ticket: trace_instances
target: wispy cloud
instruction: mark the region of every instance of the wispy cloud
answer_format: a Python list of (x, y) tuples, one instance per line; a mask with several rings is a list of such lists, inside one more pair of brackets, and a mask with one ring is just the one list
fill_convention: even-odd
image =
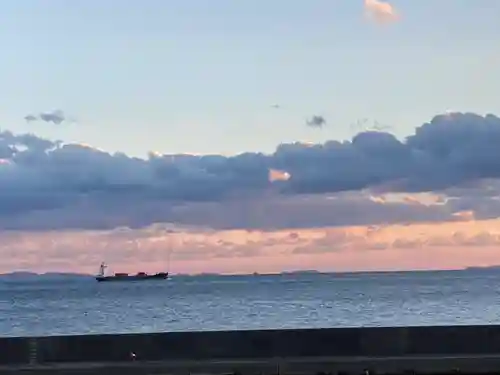
[(69, 121), (65, 113), (61, 110), (52, 110), (54, 111), (43, 112), (36, 114), (30, 114), (24, 117), (26, 122), (31, 122), (40, 121), (57, 125), (59, 125), (65, 122)]
[(322, 128), (325, 124), (326, 126), (326, 120), (323, 116), (319, 115), (315, 115), (310, 118), (310, 119), (306, 121), (306, 125), (310, 127), (317, 128)]
[(105, 259), (116, 271), (136, 272), (140, 268), (151, 272), (164, 270), (167, 265), (167, 249), (171, 248), (172, 272), (179, 273), (221, 272), (228, 273), (276, 272), (293, 269), (339, 270), (435, 269), (460, 268), (471, 265), (490, 265), (500, 263), (498, 248), (500, 244), (499, 219), (468, 222), (425, 223), (409, 225), (356, 226), (333, 228), (303, 229), (272, 231), (252, 231), (238, 230), (222, 231), (180, 228), (168, 232), (161, 225), (140, 229), (120, 228), (108, 231), (13, 232), (4, 230), (0, 235), (0, 257), (4, 260), (0, 266), (0, 272), (23, 269), (39, 271), (76, 271), (95, 272), (99, 263)]
[(380, 24), (385, 24), (394, 22), (400, 19), (400, 16), (397, 10), (389, 2), (378, 0), (364, 0), (364, 4), (365, 14), (370, 20)]

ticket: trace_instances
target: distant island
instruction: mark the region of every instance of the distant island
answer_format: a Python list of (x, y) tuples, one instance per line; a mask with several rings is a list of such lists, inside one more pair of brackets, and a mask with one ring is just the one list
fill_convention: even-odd
[[(50, 272), (44, 273), (40, 273), (25, 271), (17, 271), (13, 272), (0, 274), (0, 280), (24, 281), (23, 280), (29, 281), (40, 280), (61, 280), (72, 279), (79, 280), (94, 279), (95, 275), (90, 274), (76, 273)], [(171, 275), (177, 278), (204, 277), (208, 278), (213, 277), (231, 277), (260, 276), (269, 276), (311, 274), (320, 274), (321, 272), (313, 270), (306, 270), (302, 271), (285, 271), (281, 273), (267, 274), (252, 273), (246, 274), (239, 274), (235, 275), (229, 274), (207, 273), (193, 274), (179, 274)]]
[(55, 280), (78, 279), (86, 279), (93, 278), (92, 275), (76, 273), (49, 272), (45, 273), (39, 273), (24, 271), (17, 271), (8, 273), (0, 274), (0, 280), (5, 281), (27, 281), (43, 279), (46, 280)]
[(473, 266), (465, 268), (465, 270), (500, 270), (500, 265), (493, 265), (489, 266)]
[[(233, 277), (246, 277), (251, 276), (255, 277), (284, 276), (282, 277), (290, 276), (331, 274), (342, 275), (357, 275), (388, 274), (415, 273), (455, 272), (472, 271), (489, 271), (500, 270), (500, 265), (493, 265), (491, 266), (472, 266), (461, 269), (437, 271), (438, 270), (403, 270), (399, 271), (395, 270), (387, 271), (382, 270), (378, 271), (337, 271), (325, 272), (314, 270), (310, 270), (284, 271), (280, 273), (262, 273), (254, 272), (247, 274), (225, 274), (211, 273), (189, 274), (173, 274), (172, 277), (184, 279), (185, 278), (210, 278)], [(80, 273), (54, 272), (40, 273), (25, 271), (15, 271), (13, 272), (0, 274), (0, 282), (14, 282), (53, 281), (79, 281), (94, 280), (96, 275)]]

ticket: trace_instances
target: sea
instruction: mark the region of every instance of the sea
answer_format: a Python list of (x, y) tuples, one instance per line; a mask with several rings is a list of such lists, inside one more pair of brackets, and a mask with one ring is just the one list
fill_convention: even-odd
[(54, 280), (35, 279), (23, 280), (0, 279), (0, 336), (28, 336), (152, 332), (329, 327), (351, 327), (500, 324), (500, 270), (461, 271), (328, 274), (310, 272), (274, 275), (224, 276), (211, 275), (189, 276), (173, 276), (169, 280), (115, 283), (98, 283), (92, 278), (69, 278)]

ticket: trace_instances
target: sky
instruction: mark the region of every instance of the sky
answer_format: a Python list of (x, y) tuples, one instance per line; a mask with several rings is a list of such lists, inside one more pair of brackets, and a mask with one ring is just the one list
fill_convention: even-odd
[[(115, 270), (163, 270), (168, 262), (172, 272), (275, 272), (300, 269), (343, 270), (436, 269), (500, 263), (498, 222), (500, 194), (497, 142), (500, 138), (499, 69), (500, 3), (485, 0), (469, 1), (283, 0), (242, 2), (189, 0), (99, 1), (74, 2), (33, 0), (0, 3), (0, 100), (3, 104), (0, 113), (0, 256), (7, 260), (0, 265), (0, 273), (14, 270), (94, 272), (103, 259)], [(170, 263), (165, 254), (173, 247)]]

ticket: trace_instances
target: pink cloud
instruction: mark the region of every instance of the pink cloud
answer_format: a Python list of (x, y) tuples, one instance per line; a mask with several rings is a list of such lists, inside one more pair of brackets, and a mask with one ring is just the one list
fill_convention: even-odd
[(399, 20), (400, 16), (396, 9), (388, 2), (377, 0), (365, 0), (364, 2), (365, 14), (369, 19), (378, 23), (381, 24), (391, 23)]
[(229, 273), (276, 272), (301, 269), (316, 269), (326, 271), (459, 268), (471, 265), (500, 264), (500, 255), (497, 250), (500, 243), (499, 219), (458, 222), (426, 223), (406, 225), (361, 226), (265, 231), (231, 230), (221, 231), (160, 225), (136, 230), (125, 228), (108, 231), (4, 232), (0, 234), (0, 255), (3, 260), (0, 272), (24, 269), (39, 271), (63, 271), (94, 272), (101, 261), (105, 261), (111, 265), (112, 271), (136, 272), (140, 270), (150, 272), (166, 270), (169, 246), (173, 248), (170, 271), (174, 273), (204, 273), (208, 272)]

